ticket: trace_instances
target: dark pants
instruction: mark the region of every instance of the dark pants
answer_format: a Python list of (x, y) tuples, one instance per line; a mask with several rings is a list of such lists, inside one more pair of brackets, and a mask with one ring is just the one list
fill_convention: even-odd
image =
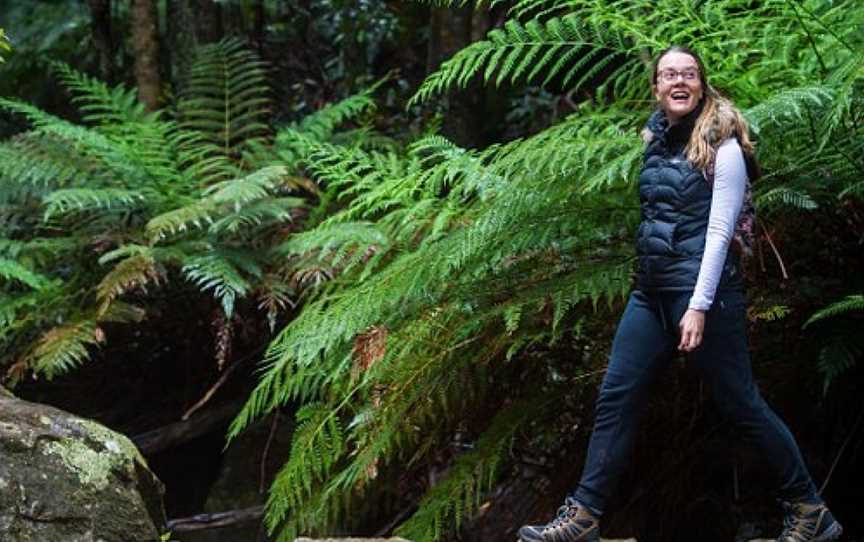
[[(658, 371), (668, 364), (678, 345), (678, 323), (687, 309), (691, 292), (665, 292), (648, 294), (634, 290), (621, 319), (614, 340), (608, 368), (602, 383), (596, 405), (595, 424), (581, 481), (573, 497), (601, 514), (623, 470), (628, 463), (640, 413), (644, 406), (648, 386)], [(722, 414), (734, 425), (735, 433), (766, 455), (778, 497), (786, 500), (818, 502), (817, 493), (794, 439), (786, 426), (765, 403), (753, 381), (746, 336), (745, 297), (740, 290), (718, 291), (712, 307), (707, 313), (702, 344), (687, 356), (687, 361), (698, 371)]]

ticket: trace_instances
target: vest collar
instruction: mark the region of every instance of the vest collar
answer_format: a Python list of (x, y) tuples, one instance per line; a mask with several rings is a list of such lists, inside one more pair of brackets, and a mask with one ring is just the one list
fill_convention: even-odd
[(704, 107), (704, 100), (701, 100), (695, 109), (683, 117), (675, 124), (670, 126), (669, 121), (665, 113), (662, 109), (658, 109), (653, 112), (648, 121), (647, 126), (655, 138), (662, 140), (663, 142), (671, 145), (680, 144), (686, 145), (689, 139), (696, 122)]

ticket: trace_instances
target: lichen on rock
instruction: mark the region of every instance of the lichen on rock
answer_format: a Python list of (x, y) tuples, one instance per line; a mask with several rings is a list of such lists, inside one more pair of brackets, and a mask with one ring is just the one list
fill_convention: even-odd
[(113, 453), (107, 451), (99, 452), (79, 441), (68, 439), (49, 442), (43, 446), (43, 451), (48, 454), (57, 455), (69, 469), (76, 473), (82, 484), (93, 485), (98, 489), (104, 489), (108, 486), (110, 470), (118, 463), (117, 457), (112, 457)]

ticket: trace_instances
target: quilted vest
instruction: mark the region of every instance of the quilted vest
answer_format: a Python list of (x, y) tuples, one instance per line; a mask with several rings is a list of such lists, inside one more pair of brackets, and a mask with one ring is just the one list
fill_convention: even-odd
[[(637, 274), (637, 288), (644, 291), (671, 290), (694, 290), (704, 250), (712, 194), (712, 189), (703, 172), (692, 165), (687, 159), (685, 149), (696, 119), (701, 111), (701, 106), (670, 127), (663, 111), (659, 110), (652, 114), (646, 126), (652, 136), (645, 149), (643, 164), (639, 177), (639, 190), (641, 209), (641, 221), (637, 234), (636, 249), (638, 261)], [(741, 269), (738, 251), (729, 249), (718, 289), (742, 287)]]

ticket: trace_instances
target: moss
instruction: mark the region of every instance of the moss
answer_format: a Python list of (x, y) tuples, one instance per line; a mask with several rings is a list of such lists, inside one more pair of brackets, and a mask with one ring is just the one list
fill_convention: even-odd
[(95, 441), (101, 450), (97, 450), (81, 441), (72, 439), (64, 439), (48, 443), (44, 448), (46, 453), (58, 456), (66, 466), (75, 472), (82, 483), (94, 486), (98, 489), (103, 489), (108, 486), (110, 474), (112, 470), (130, 471), (131, 461), (137, 461), (146, 466), (145, 461), (138, 450), (129, 439), (110, 430), (99, 424), (86, 420), (75, 421), (87, 435), (91, 441)]
[(146, 461), (140, 453), (137, 447), (125, 436), (117, 433), (96, 422), (84, 419), (79, 419), (75, 421), (95, 440), (99, 441), (105, 449), (117, 454), (121, 454), (125, 459), (132, 460), (138, 463), (146, 466)]
[(43, 447), (46, 453), (58, 456), (68, 468), (76, 473), (82, 484), (94, 486), (98, 489), (105, 489), (108, 485), (110, 472), (116, 461), (111, 452), (98, 452), (79, 441), (68, 439), (63, 440), (50, 442)]

